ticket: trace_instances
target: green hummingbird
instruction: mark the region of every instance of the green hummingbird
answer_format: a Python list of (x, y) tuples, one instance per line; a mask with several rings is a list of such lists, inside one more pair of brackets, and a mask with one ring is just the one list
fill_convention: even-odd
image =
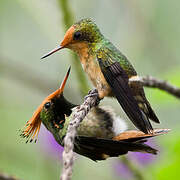
[(132, 65), (124, 55), (107, 39), (103, 35), (100, 31), (96, 24), (90, 19), (83, 19), (71, 26), (67, 31), (62, 42), (61, 42), (59, 46), (41, 58), (42, 59), (64, 48), (68, 48), (74, 51), (79, 55), (82, 66), (85, 71), (95, 87), (98, 90), (99, 98), (110, 97), (116, 97), (118, 101), (129, 118), (137, 128), (145, 133), (153, 133), (153, 128), (149, 120), (150, 119), (156, 123), (160, 123), (158, 119), (146, 98), (143, 87), (140, 83), (136, 82), (129, 82), (134, 79), (138, 79), (138, 75)]
[[(154, 134), (145, 134), (140, 131), (125, 131), (126, 127), (119, 117), (117, 117), (111, 108), (97, 106), (93, 107), (85, 118), (80, 124), (77, 130), (77, 135), (75, 139), (74, 151), (95, 161), (98, 160), (104, 160), (109, 157), (114, 157), (128, 153), (128, 151), (136, 151), (140, 152), (156, 154), (157, 150), (145, 144), (146, 138), (148, 138), (162, 134), (168, 132), (168, 129), (158, 129), (154, 130)], [(47, 129), (51, 132), (58, 143), (62, 146), (64, 146), (63, 140), (66, 134), (67, 130), (71, 117), (72, 113), (78, 106), (70, 102), (64, 97), (63, 92), (67, 79), (69, 75), (70, 69), (69, 69), (59, 89), (54, 92), (44, 99), (40, 106), (37, 109), (30, 120), (26, 123), (25, 127), (22, 132), (21, 136), (22, 136), (31, 142), (34, 140), (36, 141), (40, 128), (42, 122)]]

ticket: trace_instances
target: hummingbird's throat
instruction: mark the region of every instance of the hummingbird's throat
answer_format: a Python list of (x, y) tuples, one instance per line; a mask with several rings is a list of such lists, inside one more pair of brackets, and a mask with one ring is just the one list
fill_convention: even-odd
[(53, 128), (60, 129), (62, 129), (64, 127), (65, 119), (64, 119), (62, 120), (61, 120), (57, 122), (57, 120), (52, 122), (52, 124)]
[(88, 57), (89, 53), (89, 47), (87, 42), (78, 42), (70, 44), (66, 47), (72, 50), (78, 54), (80, 58), (83, 57)]

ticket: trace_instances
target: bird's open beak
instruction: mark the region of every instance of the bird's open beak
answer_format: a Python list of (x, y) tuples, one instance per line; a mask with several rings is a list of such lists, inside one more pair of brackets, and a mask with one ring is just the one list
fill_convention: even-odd
[(60, 45), (48, 53), (42, 56), (41, 59), (43, 59), (49, 56), (62, 49), (64, 47)]

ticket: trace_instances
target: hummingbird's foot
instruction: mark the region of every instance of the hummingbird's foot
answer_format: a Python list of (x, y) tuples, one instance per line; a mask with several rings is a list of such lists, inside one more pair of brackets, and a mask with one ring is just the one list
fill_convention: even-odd
[(96, 105), (98, 105), (101, 99), (99, 97), (98, 90), (96, 89), (91, 90), (89, 91), (87, 96), (84, 97), (85, 102), (87, 98), (96, 96), (97, 98)]

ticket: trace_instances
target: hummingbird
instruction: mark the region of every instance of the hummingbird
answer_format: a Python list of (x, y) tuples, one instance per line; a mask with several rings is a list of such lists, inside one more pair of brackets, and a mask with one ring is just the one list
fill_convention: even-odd
[(76, 23), (71, 26), (67, 31), (62, 41), (59, 46), (48, 53), (41, 57), (41, 59), (45, 58), (54, 53), (64, 48), (68, 48), (72, 50), (77, 53), (80, 59), (83, 68), (92, 82), (96, 89), (98, 90), (99, 98), (102, 99), (105, 97), (115, 97), (129, 118), (132, 122), (137, 128), (145, 133), (153, 133), (153, 128), (149, 120), (151, 120), (157, 123), (160, 123), (159, 119), (158, 119), (146, 97), (142, 84), (136, 81), (132, 82), (133, 79), (137, 80), (139, 78), (134, 68), (126, 56), (121, 53), (100, 31), (96, 24), (90, 19), (82, 19)]
[[(100, 160), (104, 160), (110, 157), (116, 157), (128, 153), (128, 151), (135, 151), (154, 154), (157, 154), (157, 150), (145, 144), (146, 139), (155, 136), (167, 133), (169, 129), (158, 129), (154, 130), (154, 134), (144, 134), (143, 132), (134, 130), (132, 131), (125, 131), (126, 127), (123, 122), (116, 115), (111, 108), (97, 106), (93, 107), (85, 118), (80, 124), (77, 130), (77, 135), (75, 139), (74, 151), (79, 154), (87, 157), (95, 161)], [(52, 133), (59, 145), (64, 146), (64, 138), (66, 134), (68, 126), (70, 122), (71, 116), (73, 112), (79, 106), (70, 102), (64, 97), (63, 93), (65, 85), (69, 75), (70, 69), (69, 69), (60, 87), (55, 91), (46, 97), (34, 113), (32, 117), (26, 124), (21, 134), (22, 137), (27, 138), (27, 142), (36, 141), (40, 128), (42, 122), (47, 129)]]

